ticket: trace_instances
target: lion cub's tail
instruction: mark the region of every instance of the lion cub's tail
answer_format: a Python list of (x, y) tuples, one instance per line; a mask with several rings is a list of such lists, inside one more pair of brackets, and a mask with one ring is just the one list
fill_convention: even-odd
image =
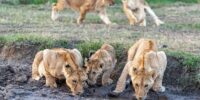
[(40, 78), (39, 71), (38, 70), (39, 66), (43, 59), (43, 51), (41, 51), (37, 52), (37, 54), (35, 56), (32, 66), (32, 79), (37, 80), (41, 79)]

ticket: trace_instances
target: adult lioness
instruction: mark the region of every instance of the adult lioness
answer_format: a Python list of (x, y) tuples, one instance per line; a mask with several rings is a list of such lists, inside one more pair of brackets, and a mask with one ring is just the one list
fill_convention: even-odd
[(45, 76), (46, 80), (46, 85), (52, 87), (57, 87), (56, 81), (54, 80), (59, 79), (66, 79), (66, 83), (68, 87), (69, 86), (73, 94), (74, 95), (83, 93), (83, 85), (85, 84), (84, 81), (87, 80), (87, 74), (80, 68), (82, 65), (82, 58), (80, 52), (76, 49), (71, 50), (69, 49), (65, 49), (59, 48), (61, 49), (46, 49), (37, 53), (34, 59), (32, 66), (32, 77), (34, 80), (38, 80), (41, 78), (39, 77)]
[(157, 52), (155, 41), (147, 39), (142, 39), (137, 42), (129, 49), (128, 54), (128, 60), (126, 65), (123, 70), (121, 75), (117, 83), (116, 90), (115, 88), (114, 93), (118, 93), (117, 94), (123, 91), (124, 90), (127, 77), (129, 75), (132, 81), (132, 84), (135, 91), (135, 94), (138, 100), (144, 100), (146, 97), (149, 90), (149, 89), (153, 88), (154, 91), (164, 92), (166, 87), (162, 86), (162, 81), (165, 69), (166, 69), (167, 61), (167, 59), (165, 53), (162, 51)]
[(102, 83), (100, 84), (105, 85), (107, 85), (112, 83), (113, 81), (110, 77), (110, 75), (113, 70), (113, 68), (114, 68), (117, 61), (115, 57), (115, 51), (113, 47), (111, 45), (107, 44), (103, 44), (102, 47), (93, 54), (91, 56), (88, 60), (89, 61), (85, 61), (85, 67), (87, 68), (86, 70), (88, 74), (88, 80), (87, 80), (90, 85), (92, 85), (96, 84), (97, 78), (102, 74), (103, 74), (102, 78), (100, 79), (102, 79)]
[(123, 4), (123, 9), (129, 21), (130, 25), (135, 25), (137, 23), (141, 25), (139, 26), (146, 26), (146, 15), (145, 11), (147, 11), (153, 18), (157, 26), (162, 25), (160, 24), (164, 24), (164, 22), (159, 19), (154, 12), (150, 7), (146, 1), (144, 0), (122, 0)]
[(100, 17), (106, 25), (107, 24), (111, 24), (111, 22), (108, 17), (106, 11), (106, 9), (105, 9), (107, 5), (112, 5), (114, 4), (114, 0), (58, 0), (56, 4), (53, 4), (52, 10), (52, 14), (51, 16), (52, 20), (56, 20), (58, 17), (58, 11), (63, 10), (65, 8), (71, 8), (77, 11), (79, 11), (80, 15), (77, 19), (77, 23), (80, 24), (82, 23), (85, 18), (86, 13), (92, 11), (96, 11), (98, 12)]

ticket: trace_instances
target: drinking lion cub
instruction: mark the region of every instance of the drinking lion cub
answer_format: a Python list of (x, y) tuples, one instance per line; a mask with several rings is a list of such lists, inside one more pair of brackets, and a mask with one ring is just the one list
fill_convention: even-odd
[(114, 3), (114, 0), (58, 0), (56, 4), (53, 4), (52, 10), (52, 14), (51, 16), (52, 20), (56, 20), (58, 17), (58, 11), (60, 11), (64, 9), (65, 8), (71, 8), (79, 12), (80, 14), (78, 18), (77, 19), (77, 24), (81, 24), (85, 18), (87, 12), (94, 11), (98, 12), (100, 17), (106, 25), (107, 24), (111, 24), (111, 22), (108, 17), (106, 11), (106, 6), (111, 5), (115, 4)]
[(61, 49), (46, 49), (37, 53), (34, 59), (32, 66), (32, 77), (34, 80), (38, 80), (43, 76), (45, 76), (46, 82), (46, 86), (55, 87), (57, 87), (56, 80), (57, 79), (66, 79), (66, 83), (69, 87), (72, 92), (73, 95), (75, 95), (83, 93), (83, 85), (85, 84), (84, 81), (87, 80), (87, 76), (85, 72), (86, 71), (81, 70), (82, 62), (82, 57), (80, 52), (76, 49), (71, 50), (69, 49), (65, 49), (59, 48)]
[(167, 59), (165, 53), (162, 51), (157, 51), (155, 42), (153, 40), (147, 39), (141, 39), (138, 41), (129, 49), (128, 54), (128, 60), (117, 83), (116, 89), (114, 90), (114, 94), (118, 94), (124, 90), (126, 83), (127, 76), (129, 75), (131, 79), (133, 88), (134, 88), (136, 97), (139, 100), (144, 100), (146, 97), (149, 90), (150, 89), (152, 88), (154, 91), (159, 92), (163, 92), (165, 91), (165, 87), (162, 84), (163, 77), (166, 67), (167, 63)]
[(107, 44), (103, 44), (102, 47), (93, 54), (91, 56), (87, 61), (85, 61), (86, 72), (88, 73), (88, 80), (87, 80), (90, 85), (92, 85), (96, 84), (97, 78), (102, 74), (103, 74), (102, 79), (101, 77), (102, 81), (102, 85), (107, 85), (112, 83), (113, 81), (110, 77), (110, 75), (114, 68), (117, 61), (115, 57), (115, 51), (113, 47), (111, 45)]

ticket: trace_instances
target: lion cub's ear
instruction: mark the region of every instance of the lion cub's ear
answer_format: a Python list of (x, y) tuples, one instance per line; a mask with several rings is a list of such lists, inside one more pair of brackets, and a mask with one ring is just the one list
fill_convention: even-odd
[(133, 69), (133, 73), (136, 73), (137, 72), (137, 68), (133, 67), (132, 71)]
[(94, 50), (90, 50), (88, 56), (89, 59), (95, 52)]
[(103, 68), (103, 64), (104, 65), (102, 62), (99, 66), (101, 67), (99, 68)]
[(86, 58), (84, 60), (84, 64), (87, 64), (89, 60), (90, 59)]

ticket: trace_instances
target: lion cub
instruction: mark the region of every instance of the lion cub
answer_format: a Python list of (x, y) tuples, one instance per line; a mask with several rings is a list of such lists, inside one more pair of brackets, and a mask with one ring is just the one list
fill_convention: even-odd
[(114, 0), (58, 0), (56, 4), (53, 4), (52, 9), (52, 14), (51, 16), (52, 20), (56, 20), (58, 17), (58, 11), (60, 11), (64, 9), (65, 8), (70, 8), (79, 12), (80, 15), (79, 16), (77, 19), (77, 24), (81, 24), (85, 18), (86, 14), (87, 13), (93, 11), (94, 11), (98, 12), (99, 16), (105, 24), (111, 24), (111, 22), (108, 17), (106, 11), (106, 6), (111, 5), (115, 4), (114, 3)]
[(104, 85), (108, 85), (112, 83), (113, 83), (113, 81), (110, 77), (110, 75), (114, 68), (117, 61), (115, 55), (115, 51), (113, 47), (111, 45), (107, 44), (103, 44), (102, 47), (93, 54), (91, 56), (88, 60), (85, 61), (85, 65), (87, 74), (88, 74), (88, 78), (87, 82), (91, 85), (97, 84), (96, 83), (97, 79), (101, 74), (103, 75), (101, 79), (102, 79), (102, 83), (100, 84)]
[(150, 7), (146, 1), (144, 0), (122, 0), (123, 4), (123, 9), (129, 21), (130, 25), (140, 24), (140, 26), (146, 26), (146, 12), (144, 11), (147, 11), (153, 18), (157, 26), (158, 26), (165, 23), (159, 19), (154, 12)]
[(71, 49), (73, 50), (68, 49), (64, 49), (60, 48), (61, 49), (46, 49), (38, 52), (35, 57), (32, 66), (32, 77), (34, 80), (38, 80), (43, 76), (45, 76), (46, 80), (46, 86), (55, 87), (57, 87), (56, 80), (57, 79), (66, 79), (66, 83), (69, 87), (72, 92), (73, 95), (77, 95), (83, 93), (84, 89), (83, 89), (85, 82), (87, 79), (87, 74), (81, 69), (82, 63), (82, 57), (80, 52), (76, 49)]
[(123, 91), (125, 87), (126, 83), (126, 79), (128, 75), (130, 76), (132, 83), (132, 85), (135, 91), (136, 98), (139, 100), (144, 100), (146, 97), (149, 90), (150, 89), (152, 88), (154, 91), (159, 92), (164, 92), (166, 87), (162, 86), (162, 82), (164, 74), (167, 64), (167, 59), (166, 54), (162, 51), (157, 51), (156, 44), (154, 40), (146, 39), (141, 39), (138, 41), (129, 49), (128, 54), (128, 60), (117, 83), (116, 89), (114, 91), (115, 94), (117, 94)]

